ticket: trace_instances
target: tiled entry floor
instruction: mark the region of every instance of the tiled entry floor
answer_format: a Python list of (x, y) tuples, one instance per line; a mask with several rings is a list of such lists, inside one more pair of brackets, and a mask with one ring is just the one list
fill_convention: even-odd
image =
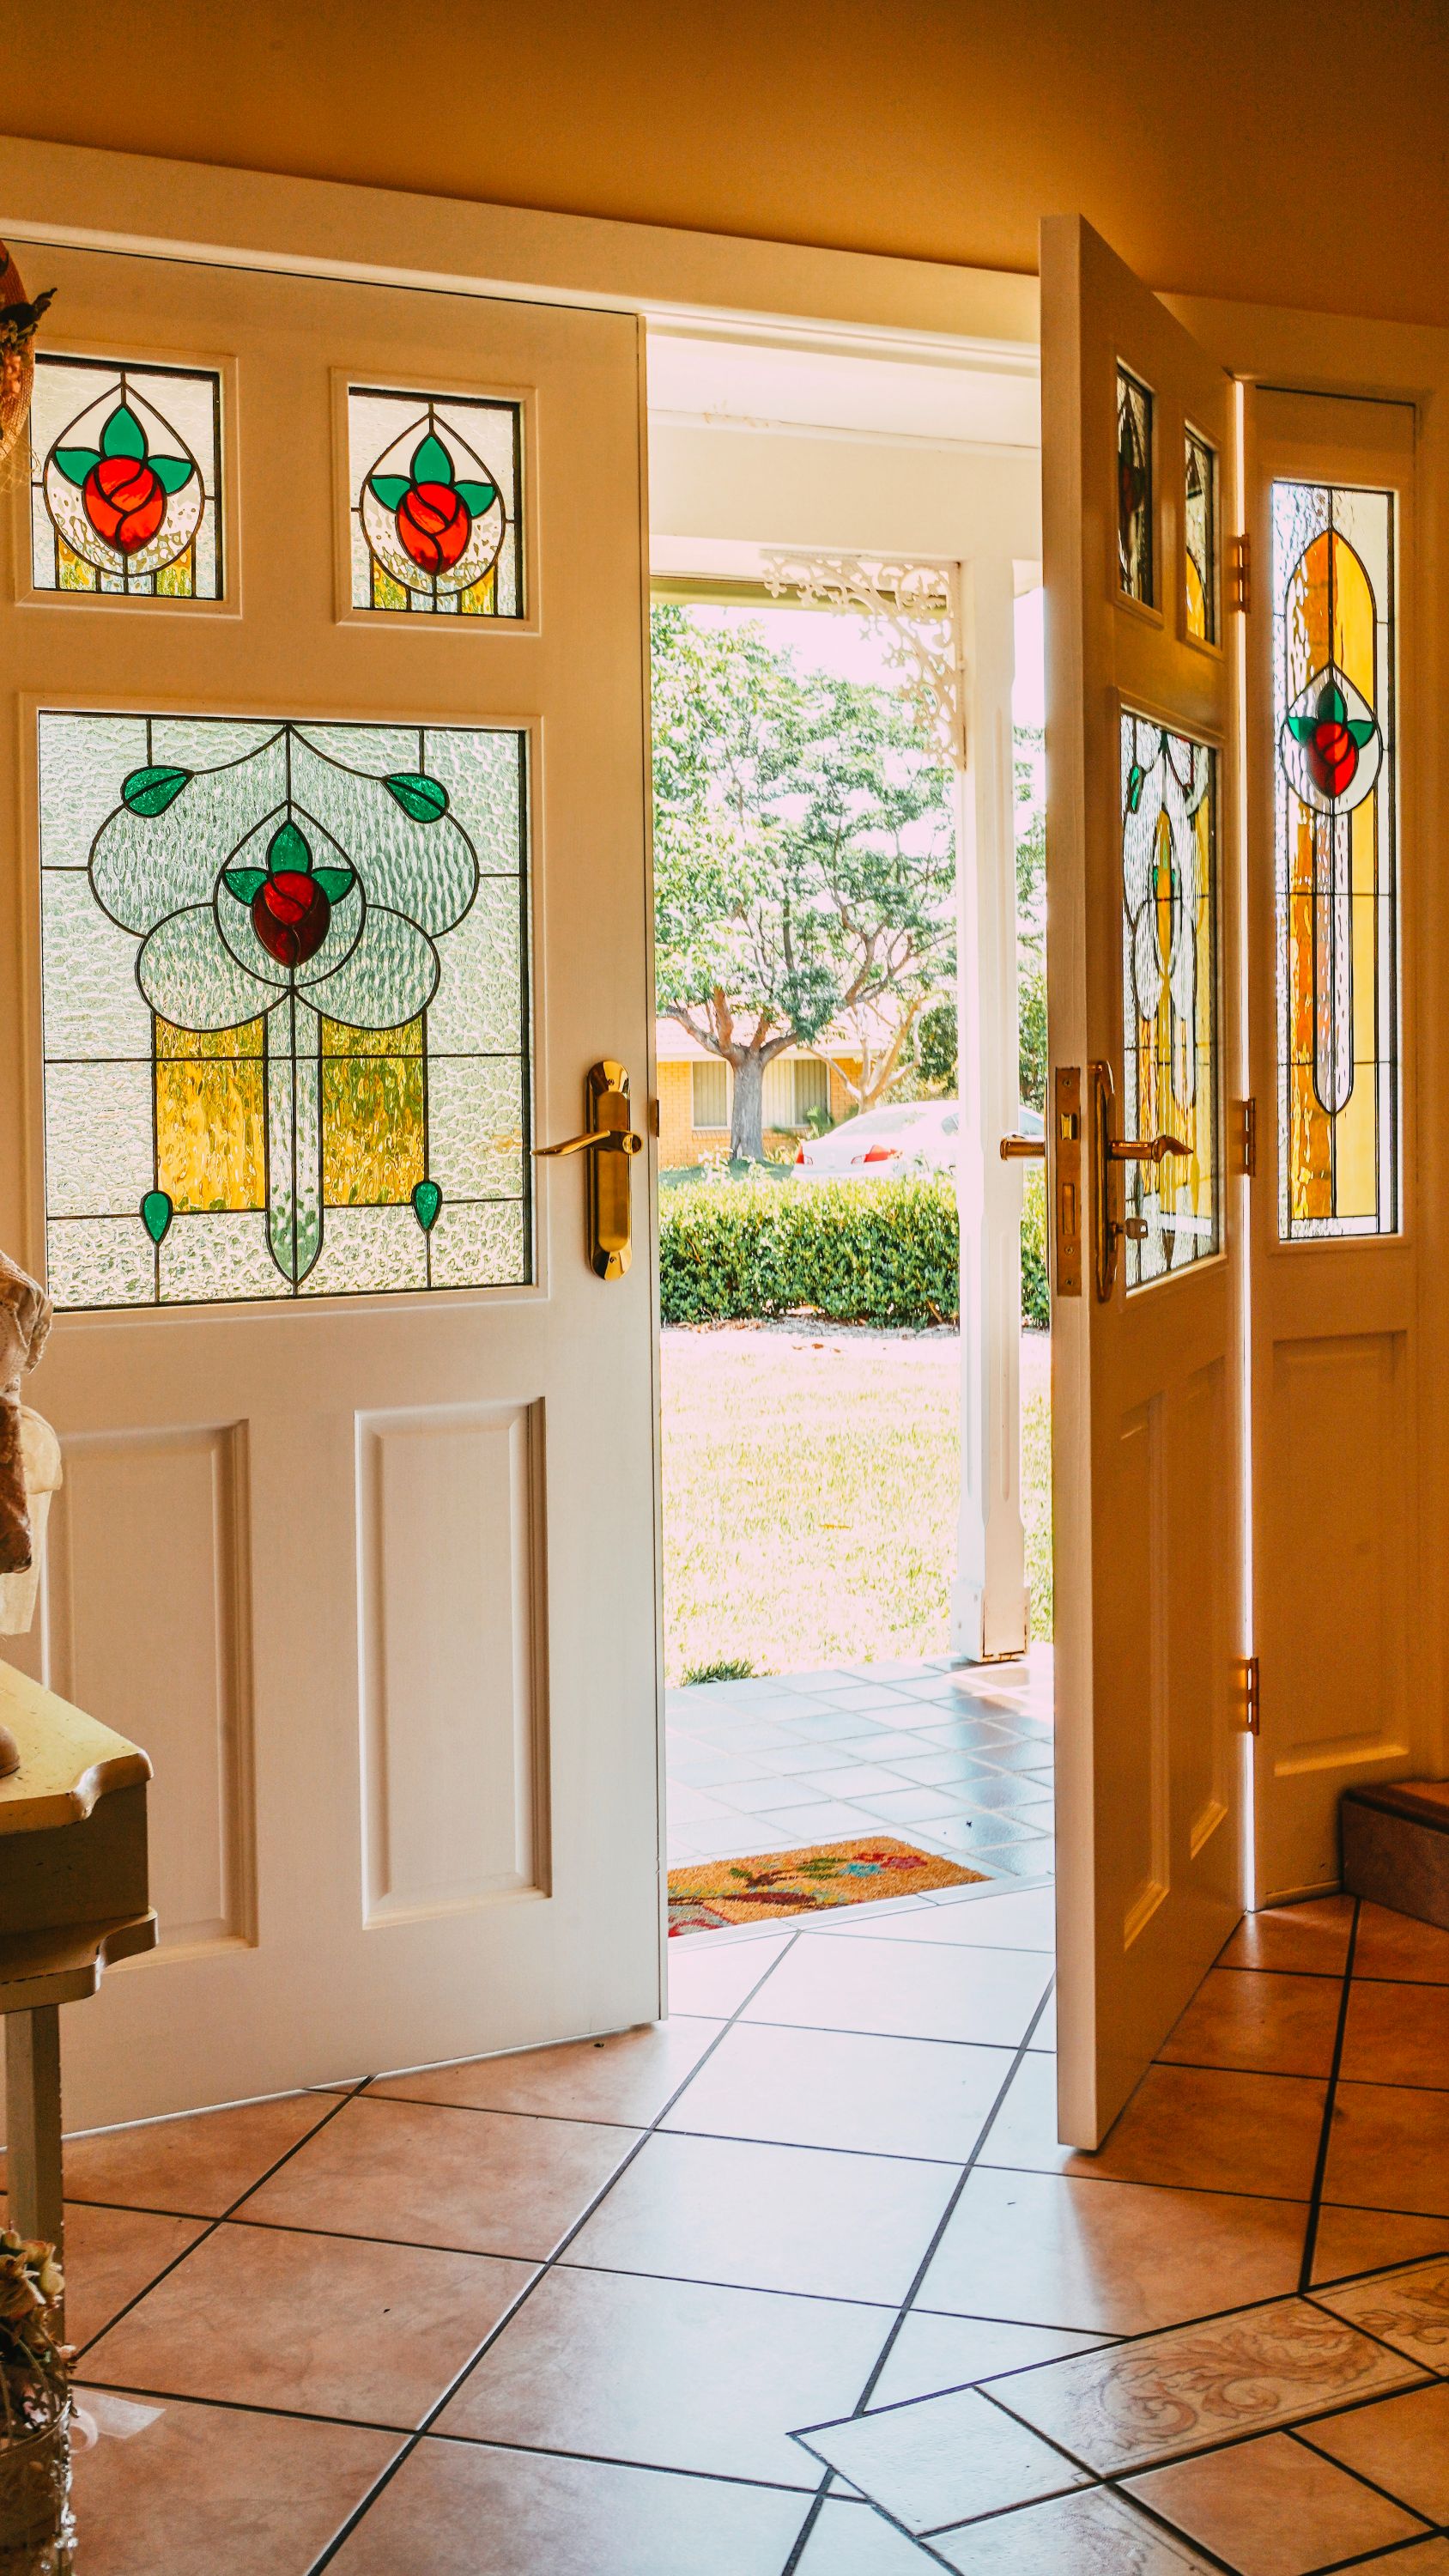
[(969, 1668), (943, 1658), (921, 1663), (878, 1663), (671, 1690), (665, 1695), (670, 1866), (724, 1857), (747, 1857), (881, 1829), (979, 1868), (985, 1876), (1037, 1879), (1053, 1867), (1052, 1648), (1037, 1644), (1023, 1661)]
[(1449, 2274), (1449, 2118), (1449, 1937), (1340, 1898), (1256, 1918), (1238, 1931), (1099, 2155), (1058, 2148), (1051, 2109), (1049, 1893), (989, 1888), (854, 1912), (828, 1926), (698, 1936), (673, 1945), (675, 2018), (665, 2027), (78, 2140), (68, 2150), (72, 2326), (99, 2438), (76, 2463), (82, 2576), (729, 2576), (1169, 2576), (1214, 2567), (1277, 2576), (1347, 2564), (1428, 2576), (1449, 2570)]

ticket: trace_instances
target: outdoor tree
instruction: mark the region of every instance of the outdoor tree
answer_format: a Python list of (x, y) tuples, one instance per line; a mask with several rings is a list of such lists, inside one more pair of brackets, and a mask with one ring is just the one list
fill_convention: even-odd
[[(1045, 812), (1043, 800), (1043, 740), (1040, 728), (1018, 728), (1015, 737), (1017, 982), (1018, 1001), (1019, 1099), (1044, 1112), (1047, 1056), (1045, 960)], [(922, 1014), (916, 1036), (917, 1065), (922, 1083), (937, 1096), (955, 1095), (958, 1079), (957, 1006), (953, 995), (936, 1001)]]
[(917, 1016), (954, 973), (954, 850), (950, 773), (896, 692), (800, 670), (792, 653), (772, 650), (759, 628), (708, 625), (679, 606), (653, 610), (657, 1006), (733, 1069), (730, 1158), (763, 1159), (763, 1072), (786, 1049), (847, 1028), (862, 1070), (849, 1086), (862, 1109), (886, 1097), (900, 1070)]

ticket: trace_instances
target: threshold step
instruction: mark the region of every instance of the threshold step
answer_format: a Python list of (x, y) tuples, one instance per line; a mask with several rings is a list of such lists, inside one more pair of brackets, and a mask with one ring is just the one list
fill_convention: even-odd
[(1449, 1780), (1408, 1780), (1380, 1783), (1345, 1792), (1340, 1811), (1343, 1886), (1350, 1893), (1449, 1930)]

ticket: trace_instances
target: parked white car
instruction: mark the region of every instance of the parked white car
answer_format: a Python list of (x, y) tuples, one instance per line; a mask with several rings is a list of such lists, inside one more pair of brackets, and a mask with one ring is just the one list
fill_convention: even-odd
[(898, 1178), (932, 1171), (955, 1170), (960, 1106), (954, 1099), (888, 1105), (846, 1120), (822, 1137), (801, 1140), (791, 1175), (799, 1180)]

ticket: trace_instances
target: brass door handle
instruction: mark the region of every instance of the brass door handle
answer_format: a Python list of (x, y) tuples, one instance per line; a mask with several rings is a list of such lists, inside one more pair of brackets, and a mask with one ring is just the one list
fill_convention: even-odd
[(1005, 1163), (1014, 1160), (1045, 1160), (1046, 1154), (1045, 1140), (1012, 1133), (1001, 1138), (999, 1148), (1000, 1157)]
[(1110, 1161), (1124, 1163), (1139, 1162), (1157, 1165), (1171, 1156), (1189, 1159), (1193, 1149), (1184, 1141), (1165, 1133), (1152, 1138), (1136, 1140), (1111, 1139), (1107, 1148)]
[(643, 1150), (645, 1139), (631, 1128), (630, 1076), (622, 1065), (608, 1058), (592, 1065), (585, 1079), (586, 1130), (556, 1145), (533, 1148), (538, 1159), (551, 1159), (575, 1153), (587, 1154), (587, 1245), (590, 1264), (598, 1276), (606, 1280), (620, 1279), (629, 1269), (632, 1256), (630, 1161)]

